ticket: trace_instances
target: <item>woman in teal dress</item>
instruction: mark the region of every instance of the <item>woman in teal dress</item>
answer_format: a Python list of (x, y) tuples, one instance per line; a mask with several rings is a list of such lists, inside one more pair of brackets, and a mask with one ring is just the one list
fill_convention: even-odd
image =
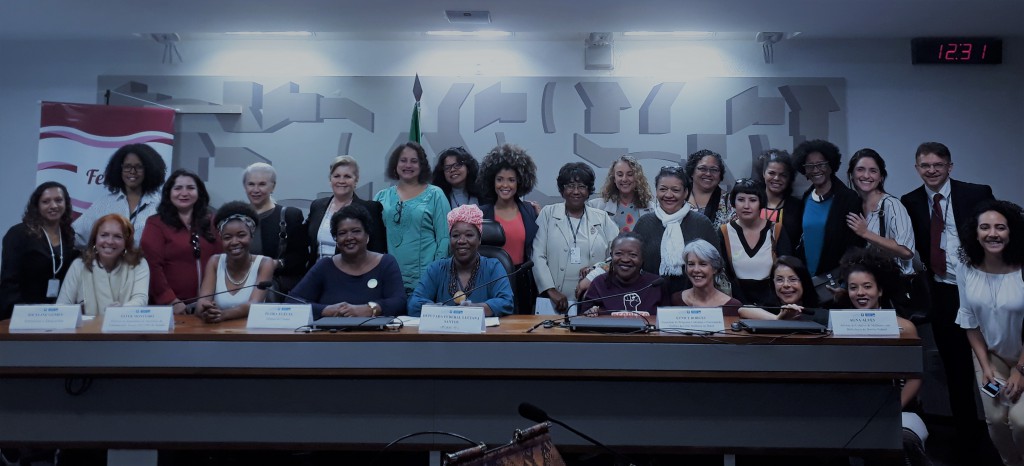
[(441, 189), (429, 184), (431, 172), (425, 151), (419, 143), (409, 142), (397, 147), (388, 158), (387, 176), (399, 183), (377, 193), (374, 200), (382, 204), (384, 221), (386, 228), (388, 252), (397, 259), (402, 274), (404, 287), (407, 295), (411, 294), (426, 267), (435, 260), (447, 257), (449, 250), (447, 215), (450, 211), (449, 201)]

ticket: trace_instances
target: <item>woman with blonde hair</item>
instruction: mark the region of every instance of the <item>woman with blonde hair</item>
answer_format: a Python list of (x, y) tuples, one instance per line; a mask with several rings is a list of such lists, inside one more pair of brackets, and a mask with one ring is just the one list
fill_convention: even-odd
[(638, 219), (645, 214), (654, 212), (655, 200), (648, 181), (644, 173), (643, 168), (634, 157), (627, 155), (622, 155), (610, 167), (601, 191), (600, 197), (588, 200), (587, 206), (604, 210), (618, 226), (621, 232), (630, 232)]
[(85, 315), (102, 315), (109, 306), (145, 306), (149, 299), (149, 266), (134, 242), (134, 226), (128, 219), (119, 214), (112, 213), (100, 217), (92, 227), (84, 253), (71, 264), (57, 299), (57, 304), (82, 304)]
[(354, 192), (359, 182), (359, 166), (354, 158), (347, 155), (335, 157), (330, 165), (329, 179), (333, 195), (315, 200), (311, 204), (304, 228), (307, 233), (309, 248), (309, 255), (306, 265), (306, 270), (312, 267), (320, 258), (333, 257), (337, 252), (334, 236), (331, 232), (331, 216), (347, 205), (360, 205), (370, 214), (370, 227), (375, 231), (375, 235), (369, 239), (368, 249), (374, 252), (387, 253), (387, 243), (385, 239), (385, 228), (382, 216), (383, 208), (379, 202), (360, 199)]

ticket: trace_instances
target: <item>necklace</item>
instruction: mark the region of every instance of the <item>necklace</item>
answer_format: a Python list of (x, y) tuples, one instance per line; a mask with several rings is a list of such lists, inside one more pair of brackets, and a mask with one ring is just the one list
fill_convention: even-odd
[(229, 282), (237, 286), (241, 286), (245, 283), (251, 272), (252, 268), (251, 266), (254, 259), (251, 254), (250, 256), (249, 265), (244, 276), (240, 279), (242, 280), (236, 281), (231, 277), (231, 273), (226, 263), (225, 265), (225, 274)]

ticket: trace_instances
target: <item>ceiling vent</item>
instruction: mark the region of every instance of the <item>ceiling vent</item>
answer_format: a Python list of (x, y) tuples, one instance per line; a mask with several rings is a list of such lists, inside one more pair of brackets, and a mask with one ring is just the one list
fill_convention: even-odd
[(470, 25), (491, 24), (491, 19), (490, 12), (485, 10), (481, 11), (455, 10), (446, 10), (445, 13), (449, 22), (453, 24), (465, 24)]

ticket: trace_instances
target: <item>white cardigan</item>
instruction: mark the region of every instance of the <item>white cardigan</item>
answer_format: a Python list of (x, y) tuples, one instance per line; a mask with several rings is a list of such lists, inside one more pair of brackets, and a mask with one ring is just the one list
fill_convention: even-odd
[(537, 220), (538, 230), (533, 243), (533, 272), (538, 291), (543, 292), (553, 287), (572, 300), (579, 278), (579, 269), (602, 261), (607, 257), (610, 243), (618, 234), (619, 228), (603, 210), (590, 207), (586, 207), (584, 219), (588, 222), (580, 228), (577, 240), (581, 248), (581, 264), (569, 264), (569, 250), (572, 246), (573, 240), (563, 202), (546, 206), (541, 211)]
[(123, 306), (145, 306), (149, 299), (148, 293), (150, 276), (148, 264), (145, 259), (141, 259), (140, 263), (134, 267), (128, 266), (122, 262), (110, 273), (94, 263), (91, 271), (85, 268), (82, 259), (78, 258), (71, 265), (61, 287), (56, 304), (83, 304), (85, 315), (102, 315), (107, 307), (117, 303)]

